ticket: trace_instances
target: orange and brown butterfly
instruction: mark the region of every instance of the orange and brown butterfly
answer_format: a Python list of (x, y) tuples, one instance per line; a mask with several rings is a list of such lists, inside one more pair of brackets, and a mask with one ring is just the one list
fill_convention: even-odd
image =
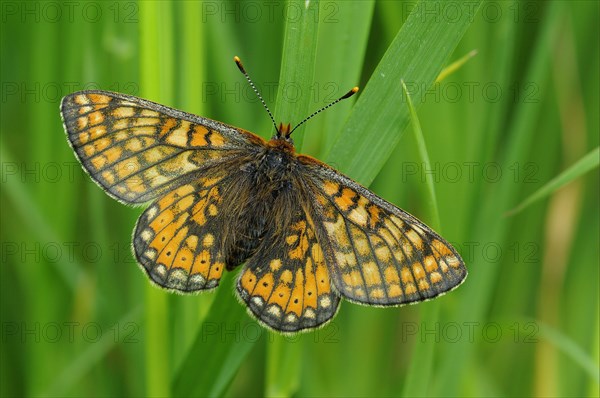
[[(138, 220), (133, 236), (134, 255), (151, 281), (163, 288), (184, 293), (192, 293), (216, 288), (223, 273), (244, 264), (237, 282), (237, 293), (252, 315), (269, 328), (282, 332), (294, 332), (318, 327), (335, 317), (341, 298), (358, 303), (377, 306), (394, 306), (431, 299), (458, 286), (468, 275), (462, 259), (453, 247), (423, 223), (322, 162), (295, 152), (290, 126), (279, 125), (270, 142), (244, 130), (128, 95), (94, 90), (73, 93), (62, 100), (61, 112), (68, 140), (83, 166), (97, 184), (111, 196), (126, 204), (151, 203)], [(254, 88), (238, 57), (235, 62)], [(356, 93), (357, 87), (335, 102)]]

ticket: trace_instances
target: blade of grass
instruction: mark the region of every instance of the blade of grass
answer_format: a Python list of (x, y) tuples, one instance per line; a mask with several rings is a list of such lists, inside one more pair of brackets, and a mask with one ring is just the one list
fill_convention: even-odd
[[(498, 183), (487, 197), (480, 198), (481, 206), (474, 219), (476, 223), (471, 234), (480, 242), (504, 242), (509, 227), (506, 222), (501, 222), (498, 208), (503, 204), (511, 202), (518, 192), (516, 184), (510, 179), (503, 179)], [(534, 144), (534, 126), (542, 109), (541, 103), (522, 103), (514, 109), (515, 114), (508, 128), (508, 142), (504, 145), (504, 153), (500, 156), (501, 164), (522, 164), (526, 161), (528, 152)], [(469, 280), (462, 289), (462, 300), (456, 311), (458, 322), (470, 322), (482, 320), (492, 298), (491, 294), (498, 272), (498, 266), (478, 267), (477, 272), (472, 272)], [(461, 395), (460, 375), (467, 362), (472, 356), (473, 345), (463, 341), (459, 341), (448, 346), (444, 356), (440, 361), (440, 367), (436, 378), (435, 395)], [(533, 53), (531, 62), (525, 76), (524, 81), (535, 81), (541, 92), (547, 86), (549, 73), (548, 62), (550, 43), (553, 38), (552, 24), (556, 22), (562, 2), (550, 2), (548, 6)]]
[[(71, 388), (92, 369), (96, 365), (106, 358), (107, 354), (117, 345), (118, 340), (113, 333), (105, 333), (99, 340), (91, 343), (78, 355), (74, 357), (74, 359), (68, 366), (64, 368), (45, 392), (43, 396), (63, 396), (67, 395), (71, 392)], [(142, 307), (138, 306), (127, 313), (112, 326), (106, 330), (119, 330), (123, 325), (127, 325), (133, 323), (137, 324), (141, 317)]]
[[(16, 175), (10, 176), (5, 172), (9, 169), (3, 167), (1, 176), (3, 183), (2, 194), (6, 196), (13, 204), (17, 210), (21, 220), (23, 220), (30, 230), (36, 232), (33, 236), (38, 242), (62, 242), (65, 240), (60, 239), (58, 233), (53, 228), (52, 224), (36, 205), (32, 194), (24, 185), (19, 183)], [(50, 263), (56, 268), (57, 273), (62, 279), (65, 285), (69, 288), (72, 294), (76, 291), (77, 285), (81, 283), (81, 280), (88, 277), (84, 271), (83, 267), (77, 263), (77, 259), (72, 261), (58, 261)], [(16, 164), (5, 150), (6, 147), (0, 139), (0, 154), (3, 164)]]
[[(403, 79), (401, 82), (404, 93), (406, 97), (407, 107), (409, 108), (410, 120), (419, 155), (419, 160), (427, 170), (431, 170), (431, 165), (425, 141), (416, 110), (414, 106), (409, 92)], [(435, 229), (440, 230), (440, 219), (433, 178), (432, 174), (426, 174), (425, 182), (426, 186), (426, 191), (424, 196), (425, 204), (425, 208), (428, 212), (427, 222)]]
[[(318, 34), (317, 63), (312, 95), (311, 110), (325, 105), (347, 91), (351, 87), (359, 84), (363, 68), (374, 8), (374, 1), (321, 2)], [(291, 359), (279, 357), (283, 368), (294, 365), (293, 358), (300, 356), (306, 358), (299, 371), (298, 386), (281, 387), (276, 375), (267, 375), (267, 383), (276, 383), (278, 389), (290, 391), (297, 388), (295, 395), (310, 396), (326, 394), (331, 391), (336, 391), (340, 395), (344, 395), (344, 391), (335, 386), (347, 384), (346, 379), (357, 380), (352, 371), (368, 383), (369, 377), (363, 373), (363, 369), (347, 369), (331, 366), (332, 361), (323, 360), (324, 357), (336, 358), (336, 361), (345, 362), (344, 354), (355, 358), (364, 358), (360, 352), (345, 353), (341, 344), (322, 344), (323, 336), (330, 335), (336, 326), (330, 324), (329, 327), (299, 336), (290, 349), (300, 353), (291, 355)], [(322, 158), (321, 153), (325, 152), (325, 148), (330, 147), (353, 106), (355, 97), (337, 103), (334, 108), (322, 113), (308, 122), (301, 151)], [(264, 393), (269, 394), (271, 390), (268, 384)], [(290, 383), (297, 379), (285, 378)], [(302, 383), (309, 378), (312, 383)], [(358, 387), (353, 392), (360, 395)], [(340, 378), (340, 373), (344, 374), (346, 378)], [(345, 344), (352, 345), (350, 340)], [(328, 390), (324, 390), (324, 386), (328, 386)], [(273, 344), (280, 343), (274, 340)], [(287, 345), (293, 344), (288, 341)]]
[[(319, 27), (319, 37), (317, 65), (315, 73), (315, 79), (314, 108), (320, 107), (342, 95), (354, 86), (359, 85), (361, 73), (363, 67), (375, 2), (370, 0), (334, 2), (321, 2), (321, 23)], [(349, 113), (355, 101), (354, 97), (337, 104), (334, 109), (323, 113), (310, 122), (310, 126), (306, 132), (309, 139), (302, 150), (310, 154), (319, 152), (316, 148), (320, 148), (320, 154), (330, 147)]]
[[(306, 1), (292, 0), (287, 3), (288, 9), (302, 10), (298, 18), (288, 18), (285, 29), (279, 84), (275, 115), (286, 124), (287, 120), (297, 124), (308, 115), (311, 101), (310, 91), (314, 80), (314, 75), (320, 17), (319, 16), (319, 1)], [(270, 396), (291, 396), (296, 390), (299, 385), (300, 370), (303, 358), (302, 339), (295, 344), (287, 344), (282, 336), (276, 335), (273, 343), (267, 345), (266, 394)], [(302, 147), (305, 125), (294, 132), (293, 138), (298, 149)], [(297, 86), (300, 94), (295, 102), (289, 97), (287, 88), (291, 85)], [(288, 363), (286, 367), (278, 366), (283, 363)], [(288, 368), (292, 363), (295, 371)]]
[[(294, 18), (288, 16), (285, 29), (281, 68), (275, 113), (276, 122), (292, 123), (292, 128), (303, 120), (309, 113), (310, 96), (311, 86), (314, 80), (314, 75), (318, 33), (319, 9), (319, 1), (290, 0), (287, 5), (287, 9), (301, 12)], [(294, 132), (293, 138), (297, 148), (302, 148), (305, 124)]]
[[(403, 391), (403, 396), (413, 397), (414, 396), (426, 396), (433, 369), (434, 345), (430, 342), (417, 340), (411, 356), (411, 361), (407, 373)], [(419, 155), (419, 161), (423, 164), (426, 169), (431, 169), (430, 160), (418, 116), (412, 102), (410, 94), (403, 80), (401, 80), (402, 85), (410, 115), (410, 120)], [(440, 219), (432, 174), (426, 174), (425, 208), (428, 213), (427, 222), (435, 229), (439, 231), (440, 227)], [(421, 308), (421, 322), (424, 324), (432, 324), (437, 321), (439, 313), (439, 302), (435, 301), (426, 305)]]
[(303, 339), (299, 339), (294, 342), (288, 340), (279, 334), (272, 333), (272, 341), (268, 344), (265, 392), (265, 396), (272, 397), (289, 397), (294, 395), (300, 385), (300, 379), (304, 345)]
[[(410, 122), (409, 110), (405, 107), (398, 108), (398, 104), (404, 100), (400, 82), (403, 78), (409, 87), (415, 87), (413, 94), (414, 102), (418, 105), (426, 92), (442, 70), (444, 64), (470, 25), (481, 1), (464, 2), (461, 15), (451, 23), (439, 23), (439, 16), (424, 12), (425, 8), (444, 10), (445, 3), (441, 1), (423, 1), (416, 5), (383, 57), (359, 98), (343, 128), (326, 157), (328, 162), (335, 160), (339, 169), (362, 184), (369, 185), (383, 165), (400, 139), (400, 134)], [(375, 130), (378, 134), (364, 134)]]
[[(593, 358), (591, 358), (593, 364), (597, 365), (600, 360), (599, 356), (600, 352), (600, 331), (597, 311), (596, 313), (596, 318), (594, 324), (594, 332), (593, 336), (594, 336), (593, 340), (594, 344), (592, 351)], [(598, 391), (597, 381), (595, 384), (591, 379), (588, 385), (589, 396), (592, 396), (594, 392)]]
[(442, 81), (450, 75), (457, 71), (459, 69), (467, 62), (477, 54), (477, 50), (472, 50), (458, 60), (452, 63), (448, 66), (443, 69), (436, 79), (436, 84)]
[[(173, 103), (173, 52), (172, 19), (171, 4), (162, 2), (140, 2), (139, 6), (140, 20), (140, 84), (143, 97), (160, 102)], [(148, 283), (145, 288), (145, 315), (147, 331), (145, 345), (146, 395), (153, 396), (170, 396), (170, 342), (168, 322), (169, 316), (167, 294)]]
[(545, 338), (553, 344), (575, 363), (581, 367), (585, 372), (597, 385), (600, 384), (600, 369), (598, 365), (591, 356), (574, 341), (566, 335), (554, 328), (539, 321), (536, 321), (539, 327), (540, 335), (541, 337)]
[(532, 204), (544, 198), (565, 185), (597, 167), (600, 163), (600, 147), (597, 147), (582, 158), (570, 167), (551, 180), (524, 200), (517, 206), (506, 213), (509, 216), (513, 216)]
[(220, 305), (212, 305), (209, 311), (197, 333), (194, 341), (181, 364), (173, 376), (172, 392), (174, 396), (221, 396), (251, 348), (258, 341), (258, 337), (254, 338), (255, 334), (259, 336), (265, 331), (246, 314), (245, 307), (236, 301), (231, 292), (226, 286), (231, 285), (234, 279), (233, 273), (226, 273), (220, 281), (221, 288), (216, 290), (214, 301)]
[[(178, 81), (178, 87), (177, 94), (181, 104), (181, 108), (200, 115), (205, 115), (207, 110), (202, 100), (202, 86), (206, 79), (206, 71), (207, 67), (205, 59), (206, 48), (206, 24), (198, 23), (198, 19), (202, 14), (201, 2), (176, 2), (175, 6), (178, 13), (175, 18), (180, 20), (180, 34), (181, 52), (186, 54), (185, 62), (176, 62), (178, 69), (177, 75)], [(173, 368), (178, 368), (194, 340), (199, 321), (206, 316), (215, 296), (208, 294), (195, 297), (189, 297), (174, 295), (170, 297), (173, 314), (172, 330), (173, 342)]]
[[(427, 2), (426, 6), (417, 5), (388, 49), (359, 98), (341, 133), (335, 139), (331, 149), (326, 156), (326, 160), (361, 183), (368, 185), (379, 171), (399, 139), (399, 134), (409, 122), (409, 109), (397, 106), (403, 101), (403, 94), (400, 82), (403, 77), (417, 88), (415, 103), (419, 103), (426, 89), (432, 84), (473, 18), (469, 13), (461, 16), (455, 24), (437, 24), (439, 16), (420, 14), (426, 8), (443, 9), (443, 2)], [(431, 318), (436, 319), (435, 306), (431, 308)], [(471, 3), (475, 12), (479, 3)], [(344, 391), (352, 394), (352, 389)], [(342, 388), (348, 384), (343, 382)]]

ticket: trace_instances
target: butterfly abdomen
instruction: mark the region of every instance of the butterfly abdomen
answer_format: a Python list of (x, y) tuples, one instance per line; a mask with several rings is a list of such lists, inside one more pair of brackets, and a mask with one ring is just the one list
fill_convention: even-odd
[[(232, 182), (226, 195), (225, 202), (231, 206), (230, 214), (236, 214), (238, 219), (231, 219), (228, 223), (231, 230), (225, 243), (229, 250), (226, 264), (227, 270), (232, 270), (252, 256), (259, 250), (265, 238), (266, 231), (284, 231), (291, 222), (289, 211), (294, 193), (293, 175), (294, 159), (287, 151), (276, 148), (265, 148), (264, 152), (255, 160), (247, 162), (240, 167), (240, 172)], [(268, 241), (273, 241), (270, 235)]]

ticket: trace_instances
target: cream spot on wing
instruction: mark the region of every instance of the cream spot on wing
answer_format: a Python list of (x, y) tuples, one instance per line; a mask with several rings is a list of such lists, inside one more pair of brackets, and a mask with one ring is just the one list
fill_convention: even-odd
[(149, 219), (150, 219), (154, 218), (157, 212), (157, 207), (153, 207), (155, 206), (148, 208), (146, 213), (148, 218)]
[(79, 109), (79, 113), (82, 114), (84, 114), (90, 112), (94, 109), (92, 106), (83, 106)]
[(203, 241), (203, 243), (204, 247), (210, 247), (213, 245), (214, 241), (214, 237), (212, 234), (208, 233), (204, 236)]
[(143, 109), (141, 112), (141, 116), (150, 117), (158, 117), (159, 115), (159, 113), (151, 110), (149, 109)]
[(273, 271), (278, 271), (282, 264), (280, 259), (274, 259), (270, 261), (270, 269)]
[(288, 314), (285, 319), (286, 322), (289, 323), (295, 323), (297, 320), (297, 318), (295, 314)]
[[(113, 125), (113, 131), (115, 131), (124, 130), (128, 128), (128, 122), (130, 122), (126, 119), (118, 119)], [(122, 133), (125, 133), (125, 131), (122, 131)]]
[(362, 195), (358, 201), (357, 207), (352, 210), (348, 216), (354, 222), (361, 226), (366, 226), (368, 219), (368, 214), (366, 208), (368, 201)]
[(423, 245), (423, 241), (419, 234), (414, 230), (412, 229), (406, 233), (406, 235), (418, 250), (422, 249)]
[(145, 229), (145, 230), (141, 232), (141, 237), (144, 241), (148, 241), (152, 236), (152, 231), (149, 229)]
[(270, 314), (274, 316), (279, 317), (281, 316), (281, 309), (276, 305), (270, 305), (267, 310)]
[(358, 252), (361, 256), (367, 256), (371, 253), (371, 249), (368, 241), (366, 237), (361, 233), (354, 233), (353, 231), (354, 245), (354, 246)]
[(115, 182), (115, 176), (113, 172), (109, 170), (106, 170), (102, 172), (102, 175), (104, 179), (108, 184), (113, 185)]
[(196, 273), (190, 277), (190, 284), (195, 285), (203, 285), (205, 282), (206, 281), (204, 277), (200, 274)]
[(375, 288), (377, 289), (373, 289), (370, 293), (370, 297), (377, 299), (383, 299), (384, 297), (384, 291), (380, 288)]
[(74, 101), (74, 102), (80, 105), (86, 105), (90, 103), (90, 101), (87, 97), (87, 96), (86, 96), (82, 94), (75, 96)]
[(363, 270), (365, 281), (368, 286), (379, 285), (381, 282), (380, 274), (376, 263), (371, 261), (364, 264), (363, 266)]
[(161, 264), (159, 264), (154, 268), (153, 272), (157, 274), (162, 278), (164, 279), (167, 273), (167, 270), (165, 266)]
[(312, 308), (308, 308), (304, 311), (304, 315), (303, 316), (307, 318), (314, 319), (316, 315), (313, 309)]
[(126, 149), (133, 152), (136, 152), (142, 149), (142, 144), (141, 140), (137, 138), (129, 139), (125, 146)]
[(264, 303), (263, 299), (261, 297), (255, 296), (256, 297), (252, 297), (251, 301), (256, 305), (260, 307), (262, 307)]
[(149, 249), (145, 251), (144, 254), (145, 257), (151, 260), (155, 260), (156, 258), (157, 253), (156, 250), (150, 249)]
[(446, 256), (445, 259), (448, 264), (452, 267), (454, 268), (458, 268), (460, 266), (460, 262), (456, 257), (452, 256)]
[(425, 265), (425, 270), (426, 268), (427, 272), (431, 272), (437, 269), (438, 267), (437, 263), (434, 257), (435, 256), (429, 256), (425, 257), (424, 261)]
[(123, 118), (130, 117), (134, 115), (134, 109), (130, 107), (121, 107), (114, 109), (112, 112), (113, 117), (118, 118)]
[(398, 297), (402, 295), (402, 291), (399, 285), (397, 284), (393, 284), (388, 286), (388, 296), (391, 298)]

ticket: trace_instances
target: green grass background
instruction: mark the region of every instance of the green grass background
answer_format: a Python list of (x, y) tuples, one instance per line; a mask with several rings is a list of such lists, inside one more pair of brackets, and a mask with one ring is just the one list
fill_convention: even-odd
[[(598, 2), (463, 2), (337, 1), (273, 3), (269, 2), (4, 2), (2, 6), (1, 62), (1, 330), (1, 396), (419, 396), (599, 396), (599, 191), (598, 176), (599, 89)], [(254, 131), (268, 139), (273, 126), (231, 59), (238, 54), (279, 121), (295, 122), (359, 84), (359, 94), (326, 111), (294, 133), (299, 149), (326, 161), (428, 223), (437, 224), (435, 208), (439, 209), (439, 230), (462, 253), (470, 273), (463, 287), (437, 300), (409, 307), (381, 309), (343, 303), (337, 317), (326, 328), (292, 337), (281, 337), (257, 326), (233, 296), (234, 275), (226, 275), (217, 291), (197, 296), (176, 296), (150, 286), (130, 255), (131, 230), (141, 210), (126, 207), (109, 198), (82, 172), (66, 142), (58, 110), (61, 96), (83, 88), (99, 88), (133, 94)], [(477, 54), (440, 83), (433, 83), (442, 69), (475, 49)], [(543, 196), (514, 214), (507, 214), (540, 189)], [(400, 80), (405, 81), (420, 123), (412, 116)], [(563, 173), (560, 184), (545, 185)]]

